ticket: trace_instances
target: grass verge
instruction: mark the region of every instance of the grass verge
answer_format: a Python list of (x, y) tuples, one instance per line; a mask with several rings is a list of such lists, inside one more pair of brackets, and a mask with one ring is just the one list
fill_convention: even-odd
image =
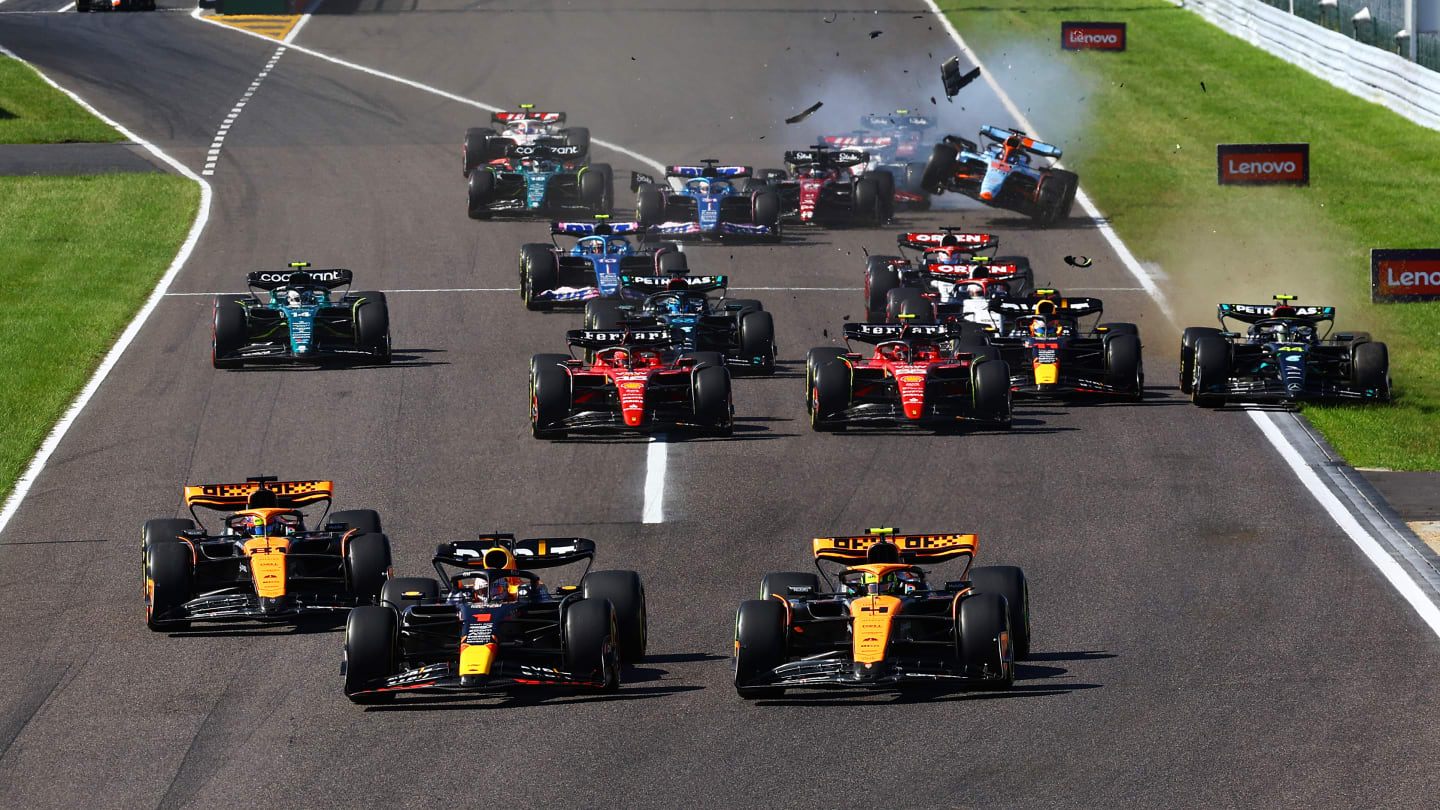
[(126, 139), (118, 132), (90, 114), (68, 97), (48, 85), (29, 67), (8, 57), (0, 56), (0, 144), (29, 144), (75, 142), (120, 142)]
[[(1365, 102), (1226, 33), (1192, 13), (1160, 0), (1093, 0), (1082, 12), (1017, 0), (951, 0), (940, 4), (970, 46), (1044, 137), (1066, 149), (1066, 163), (1138, 258), (1158, 269), (1184, 325), (1212, 325), (1218, 300), (1264, 303), (1277, 291), (1298, 294), (1303, 302), (1338, 306), (1338, 328), (1368, 330), (1389, 344), (1396, 398), (1390, 406), (1304, 406), (1305, 415), (1352, 465), (1394, 469), (1440, 469), (1440, 431), (1434, 430), (1440, 395), (1440, 304), (1369, 304), (1369, 249), (1434, 247), (1433, 226), (1440, 212), (1440, 133), (1421, 127), (1378, 105)], [(1216, 143), (1298, 141), (1311, 143), (1311, 186), (1302, 188), (1224, 187), (1216, 185)], [(1064, 51), (1058, 45), (1062, 20), (1126, 21), (1129, 47), (1124, 53)]]

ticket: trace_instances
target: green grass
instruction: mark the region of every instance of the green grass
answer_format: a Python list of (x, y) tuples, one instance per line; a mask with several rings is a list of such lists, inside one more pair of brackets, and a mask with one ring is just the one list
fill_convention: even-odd
[[(1211, 325), (1217, 301), (1266, 302), (1274, 292), (1297, 293), (1303, 302), (1337, 305), (1339, 329), (1367, 329), (1389, 345), (1397, 400), (1389, 406), (1305, 406), (1304, 414), (1352, 465), (1401, 469), (1440, 469), (1440, 432), (1434, 429), (1440, 394), (1440, 304), (1369, 304), (1369, 249), (1435, 247), (1440, 210), (1440, 134), (1350, 95), (1214, 27), (1198, 16), (1161, 0), (1092, 0), (1082, 11), (1054, 9), (1019, 0), (955, 0), (941, 3), (966, 41), (1043, 136), (1065, 149), (1067, 164), (1137, 257), (1164, 272), (1163, 287), (1186, 325)], [(1311, 186), (1304, 188), (1218, 187), (1216, 180), (1215, 144), (1231, 142), (1310, 142)], [(1125, 53), (1067, 52), (1059, 47), (1060, 22), (1069, 19), (1125, 21), (1130, 39)]]
[(26, 65), (7, 57), (0, 56), (0, 144), (22, 144), (80, 142), (120, 142), (126, 139), (118, 132), (90, 114), (68, 97), (48, 85)]

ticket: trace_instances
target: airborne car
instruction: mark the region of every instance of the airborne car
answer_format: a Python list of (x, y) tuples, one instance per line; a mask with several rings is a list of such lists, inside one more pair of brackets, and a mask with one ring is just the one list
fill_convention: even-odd
[[(346, 612), (356, 605), (374, 604), (392, 568), (390, 542), (381, 532), (379, 515), (371, 510), (336, 511), (309, 529), (303, 509), (322, 504), (327, 512), (333, 495), (332, 481), (280, 481), (270, 476), (256, 476), (238, 484), (186, 486), (184, 495), (193, 519), (151, 519), (142, 527), (142, 558), (147, 625), (155, 631), (184, 630), (194, 621), (234, 621), (291, 622), (304, 615)], [(227, 512), (217, 533), (204, 529), (196, 509)]]
[(582, 127), (566, 127), (566, 113), (537, 111), (531, 104), (521, 104), (519, 112), (499, 112), (492, 114), (490, 127), (468, 129), (462, 145), (463, 176), (469, 177), (474, 168), (504, 157), (508, 148), (518, 146), (573, 147), (578, 150), (570, 154), (572, 164), (583, 165), (588, 162), (590, 142), (589, 129)]
[[(1222, 328), (1189, 327), (1183, 331), (1181, 347), (1180, 387), (1196, 405), (1215, 407), (1232, 400), (1287, 403), (1319, 400), (1388, 401), (1391, 392), (1387, 346), (1364, 332), (1331, 333), (1335, 312), (1334, 306), (1297, 306), (1292, 295), (1275, 295), (1275, 304), (1219, 304), (1218, 317)], [(1228, 318), (1249, 326), (1244, 333), (1226, 331)]]
[(944, 228), (936, 232), (901, 233), (896, 238), (902, 254), (906, 248), (923, 251), (918, 257), (875, 255), (867, 257), (864, 291), (867, 319), (874, 322), (896, 322), (901, 314), (913, 315), (919, 323), (951, 320), (964, 321), (998, 328), (999, 320), (989, 309), (989, 301), (997, 297), (1027, 294), (1034, 289), (1033, 273), (1028, 258), (1021, 256), (979, 256), (999, 246), (998, 237), (988, 234), (962, 232), (955, 228)]
[(678, 429), (729, 436), (733, 429), (733, 408), (729, 370), (703, 353), (677, 353), (674, 348), (684, 341), (678, 329), (632, 329), (624, 327), (614, 330), (572, 330), (567, 333), (567, 344), (593, 355), (593, 363), (558, 354), (542, 354), (532, 357), (530, 390), (532, 434), (537, 438), (562, 438), (570, 430), (608, 429), (648, 432)]
[(1069, 216), (1078, 188), (1078, 176), (1072, 172), (1034, 163), (1035, 158), (1058, 161), (1063, 154), (1060, 148), (1034, 140), (1019, 130), (988, 126), (980, 130), (981, 145), (958, 136), (948, 136), (933, 148), (922, 178), (922, 185), (932, 193), (956, 192), (998, 208), (1013, 210), (1032, 217), (1041, 226), (1053, 225)]
[[(348, 269), (309, 270), (306, 262), (292, 262), (288, 271), (252, 271), (246, 279), (251, 292), (244, 296), (220, 295), (214, 301), (212, 340), (212, 365), (222, 369), (238, 368), (248, 362), (314, 362), (331, 359), (388, 363), (391, 358), (391, 343), (386, 296), (379, 291), (347, 292), (336, 297), (334, 290), (351, 286), (354, 274)], [(256, 290), (269, 294), (263, 298)]]
[(663, 235), (674, 237), (693, 235), (716, 237), (763, 238), (773, 241), (781, 240), (779, 195), (766, 183), (751, 177), (752, 168), (744, 166), (719, 166), (717, 160), (705, 159), (698, 165), (676, 165), (667, 167), (664, 183), (657, 183), (654, 177), (637, 172), (632, 173), (632, 190), (636, 191), (636, 220)]
[[(894, 535), (892, 529), (872, 529), (870, 535), (817, 538), (812, 542), (816, 565), (824, 579), (811, 572), (771, 572), (762, 579), (760, 599), (742, 602), (737, 612), (734, 661), (736, 690), (743, 699), (774, 698), (795, 687), (885, 689), (941, 681), (982, 689), (1008, 689), (1014, 684), (1016, 660), (1028, 657), (1030, 646), (1027, 581), (1022, 570), (1013, 566), (970, 567), (978, 543), (975, 534)], [(956, 579), (932, 583), (922, 563), (960, 562)], [(843, 565), (834, 583), (821, 566), (822, 561)]]
[[(622, 664), (635, 664), (643, 658), (647, 642), (645, 592), (639, 575), (632, 571), (588, 571), (595, 554), (595, 542), (579, 537), (517, 539), (508, 533), (440, 544), (432, 560), (439, 578), (396, 578), (385, 584), (379, 605), (356, 608), (347, 619), (343, 672), (345, 696), (357, 704), (389, 703), (400, 693), (422, 691), (461, 693), (493, 692), (528, 686), (578, 687), (609, 691), (619, 688)], [(580, 584), (548, 588), (533, 570), (585, 562)]]
[(795, 219), (802, 223), (859, 225), (874, 225), (888, 221), (894, 214), (895, 177), (887, 170), (878, 170), (858, 176), (854, 173), (856, 167), (865, 167), (871, 160), (869, 153), (862, 150), (832, 150), (822, 143), (808, 149), (787, 151), (784, 158), (794, 176), (778, 170), (765, 170), (761, 175), (778, 192), (782, 217)]
[(502, 158), (474, 168), (468, 175), (468, 216), (473, 219), (484, 219), (496, 214), (557, 214), (570, 209), (602, 213), (608, 212), (613, 204), (613, 170), (609, 164), (576, 165), (575, 161), (580, 154), (579, 146), (513, 145), (506, 147)]
[[(586, 303), (585, 328), (592, 330), (613, 330), (619, 328), (677, 329), (681, 337), (675, 351), (712, 353), (714, 362), (724, 364), (734, 371), (765, 375), (774, 374), (776, 354), (773, 317), (757, 299), (725, 299), (722, 294), (728, 284), (727, 276), (621, 276), (622, 300), (594, 299)], [(706, 294), (719, 290), (723, 296), (714, 300)]]
[[(807, 408), (814, 431), (844, 430), (849, 425), (925, 426), (941, 430), (965, 423), (1008, 430), (1012, 422), (1009, 367), (980, 338), (978, 342), (958, 324), (911, 325), (907, 316), (901, 324), (845, 324), (842, 331), (848, 347), (818, 347), (807, 354)], [(848, 350), (851, 341), (875, 346), (870, 356)]]
[[(521, 245), (519, 270), (520, 293), (527, 309), (535, 310), (562, 307), (581, 307), (590, 299), (620, 296), (620, 278), (622, 274), (684, 274), (687, 269), (687, 258), (674, 243), (658, 242), (646, 247), (641, 242), (651, 233), (637, 222), (610, 222), (607, 215), (597, 215), (595, 222), (555, 222), (551, 224), (552, 244), (530, 243)], [(573, 247), (564, 251), (552, 239), (560, 235), (578, 238)]]

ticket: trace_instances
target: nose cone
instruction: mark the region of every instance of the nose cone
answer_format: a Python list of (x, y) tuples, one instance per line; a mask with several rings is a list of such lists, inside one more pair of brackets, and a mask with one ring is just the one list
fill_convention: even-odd
[(993, 199), (994, 195), (991, 191), (982, 191), (979, 195), (980, 199), (987, 201)]
[(903, 409), (905, 416), (909, 419), (917, 419), (921, 418), (923, 411), (923, 403), (918, 401), (908, 402), (903, 403)]
[(643, 408), (628, 408), (623, 411), (624, 420), (627, 426), (633, 427), (637, 427), (641, 424), (643, 417)]

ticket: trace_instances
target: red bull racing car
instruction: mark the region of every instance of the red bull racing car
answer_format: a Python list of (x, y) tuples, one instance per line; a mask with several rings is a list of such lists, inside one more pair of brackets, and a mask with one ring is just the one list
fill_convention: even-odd
[(1120, 322), (1102, 323), (1086, 329), (1081, 320), (1090, 317), (1099, 318), (1104, 309), (1100, 299), (1067, 297), (1052, 289), (1040, 289), (1030, 297), (997, 299), (990, 302), (991, 310), (1002, 318), (1002, 329), (987, 334), (989, 343), (1009, 365), (1012, 390), (1019, 395), (1104, 395), (1138, 402), (1144, 394), (1144, 372), (1141, 342), (1136, 324)]

